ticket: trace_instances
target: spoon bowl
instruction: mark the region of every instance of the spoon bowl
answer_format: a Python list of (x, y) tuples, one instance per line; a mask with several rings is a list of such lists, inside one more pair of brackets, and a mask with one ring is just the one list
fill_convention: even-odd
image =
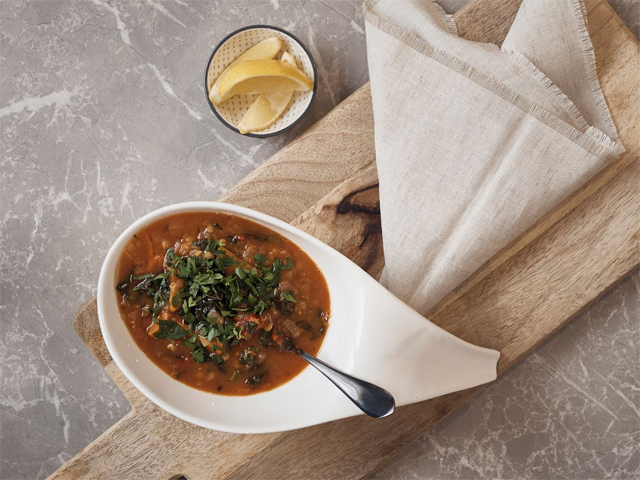
[(380, 387), (369, 382), (364, 381), (347, 374), (336, 369), (294, 345), (289, 339), (285, 350), (295, 354), (306, 361), (321, 373), (350, 399), (362, 412), (371, 417), (376, 418), (382, 418), (391, 415), (395, 410), (395, 400), (389, 392)]

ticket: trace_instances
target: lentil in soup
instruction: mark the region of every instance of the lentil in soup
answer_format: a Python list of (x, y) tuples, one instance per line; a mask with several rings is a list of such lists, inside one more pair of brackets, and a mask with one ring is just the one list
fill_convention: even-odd
[(189, 212), (164, 218), (144, 227), (131, 238), (119, 258), (116, 277), (120, 314), (136, 343), (157, 366), (177, 380), (198, 389), (224, 395), (247, 395), (270, 390), (290, 380), (305, 368), (306, 362), (284, 349), (291, 343), (314, 355), (319, 350), (328, 326), (330, 301), (327, 284), (321, 272), (309, 256), (290, 240), (263, 226), (244, 218), (221, 213)]

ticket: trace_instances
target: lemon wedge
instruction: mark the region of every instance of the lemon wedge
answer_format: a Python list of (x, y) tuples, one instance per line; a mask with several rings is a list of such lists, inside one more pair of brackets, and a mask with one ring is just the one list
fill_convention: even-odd
[(209, 93), (209, 98), (214, 105), (217, 105), (223, 101), (219, 94), (219, 83), (229, 70), (235, 66), (245, 61), (249, 60), (274, 59), (282, 47), (282, 43), (280, 39), (276, 37), (270, 37), (260, 42), (247, 50), (228, 65), (221, 73), (210, 88)]
[(238, 130), (243, 134), (254, 132), (266, 129), (278, 120), (289, 105), (293, 96), (293, 91), (281, 92), (264, 95), (260, 95), (249, 108), (238, 125)]
[(286, 65), (293, 68), (298, 68), (296, 62), (294, 58), (290, 53), (285, 51), (282, 56), (280, 61)]
[(219, 82), (219, 94), (222, 101), (238, 94), (267, 94), (294, 91), (308, 91), (313, 87), (312, 83), (302, 71), (283, 62), (275, 60), (249, 60), (238, 64), (230, 69)]
[[(289, 105), (293, 97), (294, 91), (290, 90), (289, 92), (281, 92), (269, 94), (260, 94), (247, 111), (238, 125), (238, 130), (243, 134), (263, 130), (269, 127), (279, 119)], [(287, 52), (284, 52), (281, 59), (282, 63), (292, 68), (298, 68), (293, 56)]]

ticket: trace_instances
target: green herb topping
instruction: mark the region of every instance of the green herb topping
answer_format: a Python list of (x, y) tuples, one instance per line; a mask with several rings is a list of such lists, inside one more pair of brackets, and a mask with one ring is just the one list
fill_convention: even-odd
[[(172, 247), (166, 251), (164, 273), (130, 277), (134, 291), (140, 291), (153, 298), (152, 321), (159, 326), (154, 334), (155, 338), (179, 341), (191, 351), (192, 358), (197, 362), (213, 361), (220, 366), (229, 349), (245, 338), (256, 334), (261, 345), (269, 344), (271, 332), (264, 330), (258, 322), (260, 316), (272, 308), (279, 311), (291, 311), (296, 300), (294, 293), (289, 290), (281, 291), (279, 284), (280, 271), (292, 269), (293, 263), (289, 257), (284, 262), (278, 258), (270, 265), (262, 254), (254, 255), (254, 266), (250, 266), (227, 250), (223, 240), (198, 240), (192, 244), (203, 253), (197, 256), (179, 256)], [(181, 322), (158, 318), (167, 310), (181, 317)], [(251, 384), (259, 384), (263, 379), (256, 375)]]

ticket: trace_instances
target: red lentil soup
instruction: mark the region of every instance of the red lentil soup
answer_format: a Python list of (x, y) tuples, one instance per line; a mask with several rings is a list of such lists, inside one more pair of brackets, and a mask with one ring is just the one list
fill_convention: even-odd
[(294, 345), (312, 354), (318, 353), (328, 327), (330, 302), (327, 284), (321, 272), (309, 256), (290, 240), (263, 226), (241, 217), (221, 213), (191, 212), (166, 217), (143, 228), (130, 239), (120, 256), (116, 272), (116, 286), (120, 314), (136, 343), (149, 358), (168, 375), (194, 388), (223, 395), (247, 395), (270, 390), (290, 380), (305, 368), (306, 362), (286, 350)]

